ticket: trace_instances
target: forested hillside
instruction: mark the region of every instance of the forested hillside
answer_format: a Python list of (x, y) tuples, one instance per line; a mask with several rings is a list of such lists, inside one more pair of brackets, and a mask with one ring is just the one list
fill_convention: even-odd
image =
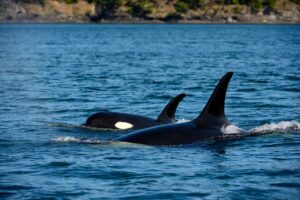
[(159, 22), (202, 23), (299, 23), (300, 14), (300, 0), (2, 0), (0, 10), (0, 21), (5, 22), (99, 22)]

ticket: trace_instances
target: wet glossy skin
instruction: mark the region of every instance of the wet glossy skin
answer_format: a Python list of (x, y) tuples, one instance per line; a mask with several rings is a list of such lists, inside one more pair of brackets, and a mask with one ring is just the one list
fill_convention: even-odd
[(181, 93), (170, 100), (169, 102), (161, 112), (157, 118), (155, 119), (139, 115), (133, 114), (113, 112), (104, 111), (106, 112), (99, 112), (94, 114), (87, 119), (85, 125), (91, 127), (101, 128), (114, 129), (139, 129), (146, 128), (163, 124), (176, 123), (175, 117), (176, 109), (180, 102), (186, 95), (185, 93)]
[(152, 145), (177, 145), (190, 144), (209, 139), (217, 136), (221, 136), (225, 134), (237, 134), (242, 133), (242, 129), (234, 126), (226, 119), (224, 111), (224, 107), (227, 88), (230, 80), (233, 74), (232, 72), (227, 72), (219, 82), (203, 110), (198, 117), (194, 120), (190, 122), (178, 124), (164, 125), (156, 127), (146, 129), (134, 132), (120, 137), (114, 140), (143, 144)]
[[(91, 127), (104, 128), (114, 129), (118, 129), (116, 125), (119, 122), (125, 122), (132, 125), (132, 129), (138, 129), (150, 127), (160, 125), (168, 122), (161, 122), (151, 118), (143, 116), (131, 114), (124, 113), (110, 112), (100, 112), (90, 116), (87, 120), (86, 125)], [(170, 123), (175, 122), (175, 120), (173, 121), (170, 120)]]

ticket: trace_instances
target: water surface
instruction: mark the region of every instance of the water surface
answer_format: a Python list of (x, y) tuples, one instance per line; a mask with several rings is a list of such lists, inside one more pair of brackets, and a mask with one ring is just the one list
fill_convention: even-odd
[[(200, 198), (211, 199), (296, 199), (300, 194), (300, 108), (300, 27), (296, 25), (287, 26), (273, 25), (6, 25), (2, 24), (0, 30), (0, 197), (12, 199), (51, 198), (82, 199), (194, 199)], [(218, 81), (228, 70), (235, 73), (229, 87), (226, 102), (226, 114), (228, 119), (244, 129), (270, 132), (271, 134), (231, 141), (208, 142), (186, 147), (151, 147), (118, 143), (109, 144), (101, 142), (125, 133), (124, 131), (91, 130), (80, 127), (89, 115), (104, 109), (112, 111), (134, 113), (156, 118), (169, 99), (182, 92), (189, 94), (178, 107), (177, 118), (182, 121), (194, 119), (201, 111)]]

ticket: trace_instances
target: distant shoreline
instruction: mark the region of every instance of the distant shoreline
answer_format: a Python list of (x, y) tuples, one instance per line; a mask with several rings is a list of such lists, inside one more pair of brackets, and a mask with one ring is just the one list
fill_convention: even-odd
[[(242, 4), (229, 4), (207, 3), (207, 5), (194, 8), (188, 8), (184, 11), (180, 10), (176, 4), (179, 0), (170, 0), (166, 1), (162, 0), (163, 4), (159, 6), (154, 4), (149, 0), (149, 8), (139, 7), (138, 8), (128, 5), (129, 0), (121, 0), (126, 3), (121, 4), (114, 8), (109, 10), (103, 8), (103, 5), (95, 3), (90, 3), (86, 0), (76, 0), (77, 3), (65, 3), (66, 0), (31, 0), (31, 2), (36, 2), (43, 1), (44, 5), (37, 3), (23, 3), (19, 0), (2, 0), (0, 3), (0, 24), (16, 23), (20, 24), (35, 23), (52, 23), (63, 24), (67, 23), (86, 24), (84, 23), (93, 24), (300, 24), (300, 5), (292, 2), (296, 0), (271, 0), (276, 3), (273, 5), (261, 5), (258, 7)], [(132, 11), (133, 7), (137, 10)], [(262, 2), (265, 0), (256, 0)]]
[(123, 22), (118, 21), (114, 21), (96, 22), (98, 23), (92, 22), (54, 22), (56, 21), (50, 22), (45, 22), (27, 21), (17, 22), (19, 21), (15, 21), (13, 22), (0, 22), (0, 25), (31, 25), (29, 24), (35, 25), (33, 24), (40, 25), (38, 24), (43, 25), (43, 24), (48, 25), (54, 24), (61, 25), (69, 25), (67, 24), (73, 25), (71, 24), (78, 25), (129, 25), (300, 25), (300, 22), (274, 22), (270, 23), (246, 22), (224, 23), (220, 22), (202, 22), (204, 21), (198, 22), (164, 22), (144, 21), (137, 22), (135, 21), (121, 21)]

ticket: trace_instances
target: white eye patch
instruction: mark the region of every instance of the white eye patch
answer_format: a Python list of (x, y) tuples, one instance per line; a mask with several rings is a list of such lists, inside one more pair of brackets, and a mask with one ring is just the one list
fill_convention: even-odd
[(117, 122), (115, 125), (116, 128), (121, 129), (129, 129), (133, 127), (133, 125), (129, 123), (125, 122)]

